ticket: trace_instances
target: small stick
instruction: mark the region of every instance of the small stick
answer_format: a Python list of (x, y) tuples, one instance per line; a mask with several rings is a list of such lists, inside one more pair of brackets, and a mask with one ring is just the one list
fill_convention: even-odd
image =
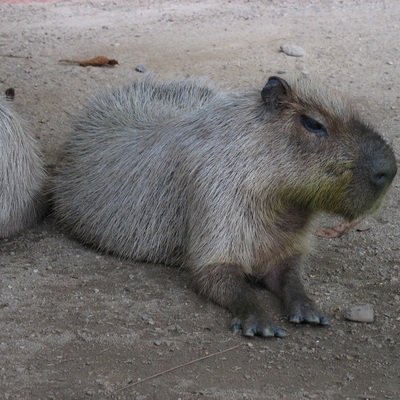
[(0, 57), (16, 58), (25, 59), (29, 59), (33, 57), (29, 56), (22, 56), (10, 54), (0, 54)]
[(125, 386), (115, 390), (111, 393), (104, 396), (103, 398), (107, 398), (114, 395), (119, 392), (150, 380), (165, 374), (184, 367), (204, 360), (209, 358), (214, 357), (233, 350), (239, 347), (241, 345), (237, 345), (230, 348), (214, 353), (199, 358), (188, 362), (183, 364), (178, 365), (169, 369), (162, 371), (146, 378), (129, 384)]

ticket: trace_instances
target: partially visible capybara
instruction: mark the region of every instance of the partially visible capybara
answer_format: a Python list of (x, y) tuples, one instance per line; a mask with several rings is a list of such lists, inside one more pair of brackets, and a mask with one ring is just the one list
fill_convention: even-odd
[[(0, 98), (0, 238), (7, 238), (30, 226), (44, 214), (43, 194), (45, 177), (41, 153), (35, 140), (23, 127), (19, 118), (10, 108), (9, 101)], [(14, 91), (9, 89), (6, 93), (6, 97), (11, 100), (14, 96)]]
[(285, 331), (271, 323), (264, 307), (247, 278), (258, 280), (284, 301), (291, 321), (326, 325), (328, 320), (307, 295), (300, 280), (299, 268), (308, 250), (313, 218), (323, 212), (337, 214), (351, 221), (378, 208), (397, 171), (394, 153), (373, 128), (363, 122), (349, 104), (336, 96), (331, 97), (324, 88), (316, 88), (306, 79), (289, 83), (278, 77), (271, 77), (261, 92), (236, 93), (216, 89), (201, 82), (191, 81), (160, 84), (150, 78), (107, 91), (92, 98), (87, 107), (74, 121), (72, 133), (66, 145), (54, 190), (55, 214), (61, 224), (80, 240), (101, 250), (134, 260), (188, 266), (197, 290), (211, 300), (229, 309), (234, 317), (232, 328), (248, 336), (285, 336)]

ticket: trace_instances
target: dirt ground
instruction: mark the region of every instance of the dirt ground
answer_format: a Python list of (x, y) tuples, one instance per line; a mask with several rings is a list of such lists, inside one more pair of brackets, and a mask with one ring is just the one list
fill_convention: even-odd
[[(7, 399), (210, 399), (400, 399), (400, 187), (398, 177), (383, 209), (361, 227), (338, 239), (316, 238), (314, 251), (305, 267), (306, 286), (332, 321), (329, 327), (293, 326), (287, 322), (277, 300), (268, 293), (263, 294), (274, 318), (289, 333), (285, 339), (247, 339), (229, 331), (230, 316), (227, 311), (199, 297), (192, 291), (187, 271), (156, 265), (136, 264), (97, 253), (69, 238), (55, 227), (51, 218), (13, 239), (0, 241), (0, 399)], [(231, 0), (181, 1), (138, 0), (38, 2), (0, 1), (0, 91), (13, 86), (16, 91), (15, 108), (40, 141), (48, 164), (54, 163), (58, 150), (69, 131), (69, 114), (75, 113), (93, 90), (141, 76), (135, 69), (139, 64), (155, 72), (163, 79), (206, 76), (224, 86), (243, 89), (263, 86), (269, 76), (320, 76), (328, 86), (348, 93), (364, 114), (382, 133), (400, 158), (400, 103), (399, 90), (400, 64), (400, 8), (398, 0), (313, 0), (239, 1)], [(376, 321), (370, 325), (344, 320), (345, 308), (356, 303), (372, 304)], [(119, 60), (119, 65), (111, 68), (82, 67), (59, 62), (60, 59), (82, 60), (102, 55)], [(305, 57), (290, 57), (278, 50), (286, 42), (303, 46)]]

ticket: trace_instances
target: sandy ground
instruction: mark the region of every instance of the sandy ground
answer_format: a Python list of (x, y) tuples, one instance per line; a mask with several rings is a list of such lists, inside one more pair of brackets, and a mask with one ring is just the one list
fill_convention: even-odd
[[(246, 339), (229, 331), (230, 316), (226, 310), (206, 302), (192, 291), (187, 272), (157, 265), (133, 264), (85, 248), (59, 231), (50, 219), (15, 238), (0, 243), (0, 399), (81, 399), (92, 398), (139, 399), (400, 399), (400, 236), (399, 181), (397, 177), (383, 211), (368, 220), (362, 230), (354, 230), (340, 239), (316, 239), (316, 247), (305, 268), (307, 286), (331, 320), (330, 327), (293, 326), (287, 323), (275, 298), (265, 292), (275, 320), (287, 329), (289, 336), (283, 339)], [(69, 118), (95, 88), (119, 83), (140, 76), (134, 67), (144, 65), (164, 79), (206, 76), (222, 85), (242, 89), (263, 86), (269, 76), (278, 74), (282, 76), (317, 75), (329, 86), (347, 92), (400, 156), (400, 115), (399, 84), (400, 68), (400, 7), (397, 0), (357, 1), (320, 0), (244, 1), (161, 1), (86, 1), (0, 3), (0, 91), (13, 86), (16, 92), (15, 108), (40, 141), (48, 163), (54, 163), (59, 148), (68, 133)], [(370, 303), (375, 311), (375, 322), (371, 324), (348, 322), (343, 317), (345, 308), (356, 303)], [(99, 55), (117, 59), (120, 65), (112, 68), (87, 68), (60, 63), (59, 59), (82, 60)], [(289, 57), (278, 50), (285, 42), (301, 45), (307, 54), (302, 58)], [(230, 350), (205, 359), (201, 358), (224, 350)], [(143, 380), (161, 372), (165, 373), (148, 380)]]

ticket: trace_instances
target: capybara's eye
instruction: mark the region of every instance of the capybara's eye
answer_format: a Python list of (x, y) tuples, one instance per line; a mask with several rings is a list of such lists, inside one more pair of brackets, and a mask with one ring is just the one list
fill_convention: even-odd
[(326, 136), (329, 134), (328, 133), (324, 125), (323, 125), (314, 119), (310, 117), (303, 115), (301, 117), (301, 122), (304, 128), (318, 136)]

